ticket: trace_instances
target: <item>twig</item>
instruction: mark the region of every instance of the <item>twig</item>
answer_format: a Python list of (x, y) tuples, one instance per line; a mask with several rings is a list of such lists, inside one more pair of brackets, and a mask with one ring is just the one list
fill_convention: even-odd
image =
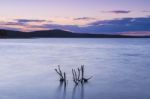
[(73, 70), (72, 68), (73, 80), (75, 83), (75, 84), (79, 84), (77, 83), (81, 82), (81, 84), (88, 82), (92, 77), (92, 76), (88, 78), (85, 78), (84, 76), (85, 70), (84, 69), (84, 65), (80, 65), (82, 66), (79, 68), (77, 68), (77, 72), (74, 68)]
[(80, 69), (78, 67), (78, 81), (80, 81)]
[(76, 71), (73, 69), (72, 68), (73, 80), (76, 85), (78, 85), (77, 76)]
[(66, 73), (64, 72), (63, 74), (62, 72), (59, 65), (58, 64), (58, 69), (55, 69), (56, 73), (60, 76), (60, 82), (65, 82), (66, 85)]

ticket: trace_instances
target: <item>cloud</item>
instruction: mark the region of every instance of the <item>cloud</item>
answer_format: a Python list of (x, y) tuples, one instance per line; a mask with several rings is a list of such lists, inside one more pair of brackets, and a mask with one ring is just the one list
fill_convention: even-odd
[(126, 32), (120, 33), (123, 35), (138, 36), (150, 36), (150, 31), (134, 31), (132, 32)]
[(127, 14), (131, 12), (130, 10), (115, 10), (111, 11), (103, 11), (101, 12), (108, 13), (121, 14)]
[[(63, 25), (50, 23), (38, 24), (23, 24), (10, 22), (5, 22), (7, 23), (0, 22), (0, 27), (11, 28), (15, 28), (15, 27), (19, 30), (26, 30), (30, 31), (41, 30), (45, 30), (58, 29), (67, 30), (78, 33), (88, 33), (105, 34), (113, 34), (128, 33), (128, 32), (132, 33), (137, 32), (141, 33), (144, 31), (150, 31), (150, 17), (139, 17), (135, 18), (124, 18), (108, 20), (98, 20), (94, 22), (91, 22), (85, 25), (79, 26), (81, 25)], [(143, 32), (145, 33), (147, 33), (147, 32)], [(24, 29), (21, 29), (22, 28)]]
[(7, 26), (12, 25), (25, 25), (25, 24), (17, 22), (0, 22), (0, 25), (9, 25)]
[(125, 18), (119, 19), (107, 20), (103, 20), (92, 22), (84, 26), (72, 25), (67, 25), (51, 24), (44, 24), (40, 26), (37, 27), (39, 27), (47, 29), (62, 29), (71, 31), (75, 32), (84, 33), (95, 33), (110, 34), (114, 34), (123, 32), (138, 31), (150, 31), (150, 18), (148, 17), (142, 17), (140, 18)]
[(43, 24), (50, 23), (53, 21), (45, 20), (41, 20), (27, 19), (14, 19), (16, 20), (8, 21), (9, 22), (4, 21), (0, 21), (0, 28), (3, 29), (15, 30), (22, 31), (32, 31), (41, 30), (45, 30), (45, 28), (41, 28), (42, 23)]
[[(47, 22), (47, 20), (39, 20), (27, 19), (16, 19), (17, 22), (22, 23), (24, 23), (35, 22), (39, 23), (43, 22)], [(49, 20), (49, 22), (50, 22), (50, 21)]]
[(144, 10), (142, 11), (141, 12), (149, 13), (150, 11), (150, 10)]
[[(23, 19), (16, 21), (12, 21), (8, 22), (0, 21), (0, 29), (4, 29), (13, 30), (17, 31), (15, 30), (20, 31), (28, 31), (26, 32), (30, 31), (43, 30), (45, 30), (45, 28), (40, 28), (42, 24), (42, 23), (43, 22), (47, 23), (45, 21), (39, 20), (21, 20)], [(36, 23), (33, 24), (29, 22), (31, 22), (38, 22), (35, 24)], [(26, 23), (30, 23), (31, 24), (26, 24)], [(37, 24), (40, 23), (41, 23), (41, 24)], [(36, 26), (38, 27), (33, 27)]]
[(150, 24), (150, 17), (141, 17), (139, 18), (126, 18), (118, 19), (108, 20), (98, 21), (90, 23), (89, 24), (89, 25), (95, 27), (93, 26), (98, 27), (100, 27), (96, 29), (100, 31), (99, 32), (113, 33), (114, 32), (121, 32), (136, 31), (150, 31), (150, 26), (149, 28)]
[(88, 17), (81, 17), (79, 18), (75, 18), (72, 20), (78, 20), (76, 21), (81, 20), (87, 21), (92, 20), (96, 20), (96, 18)]

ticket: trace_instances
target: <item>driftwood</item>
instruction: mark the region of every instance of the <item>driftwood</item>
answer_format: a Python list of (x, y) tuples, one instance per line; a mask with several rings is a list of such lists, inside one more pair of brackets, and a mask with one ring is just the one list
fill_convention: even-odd
[(80, 80), (80, 76), (79, 73), (80, 75), (79, 71), (78, 74), (75, 69), (72, 69), (73, 79), (74, 82), (77, 86)]
[(64, 72), (63, 74), (62, 70), (61, 70), (59, 65), (58, 64), (58, 69), (55, 69), (56, 73), (58, 74), (60, 78), (60, 82), (64, 82), (66, 86), (67, 81), (66, 78), (66, 73)]
[(81, 68), (82, 77), (81, 82), (88, 82), (88, 79), (89, 81), (92, 77), (92, 76), (88, 78), (85, 78), (84, 75), (84, 65), (82, 65)]
[[(88, 78), (85, 78), (84, 72), (85, 73), (84, 65), (81, 65), (81, 67), (76, 69), (72, 69), (73, 80), (76, 85), (80, 84), (79, 83), (83, 84), (89, 81), (92, 77), (92, 76)], [(60, 78), (60, 82), (64, 82), (65, 86), (66, 86), (67, 81), (66, 77), (66, 73), (65, 72), (61, 72), (63, 71), (61, 70), (59, 65), (58, 64), (58, 69), (55, 69), (56, 73), (58, 74)]]
[(88, 82), (88, 79), (89, 81), (92, 77), (92, 76), (88, 78), (85, 78), (84, 76), (85, 70), (84, 69), (84, 65), (81, 65), (81, 68), (76, 69), (78, 70), (72, 69), (73, 80), (76, 85), (78, 85), (80, 81), (82, 84)]

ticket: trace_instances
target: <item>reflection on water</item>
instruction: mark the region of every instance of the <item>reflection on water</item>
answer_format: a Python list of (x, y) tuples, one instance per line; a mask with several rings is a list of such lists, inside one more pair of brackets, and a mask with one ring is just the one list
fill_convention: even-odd
[(75, 85), (72, 92), (72, 99), (75, 99), (76, 92), (76, 88), (79, 86)]
[(71, 92), (67, 92), (67, 86), (62, 82), (61, 81), (55, 93), (55, 99), (71, 99), (69, 96), (71, 94), (72, 99), (85, 99), (84, 97), (85, 93), (84, 91), (85, 89), (84, 90), (85, 84), (75, 85), (74, 84), (74, 88), (72, 85), (73, 89), (72, 87), (72, 94)]
[(64, 85), (64, 82), (60, 82), (60, 83), (57, 89), (55, 95), (56, 93), (55, 99), (66, 99), (66, 92), (67, 88), (65, 87), (67, 87), (65, 83)]
[[(85, 95), (84, 90), (84, 84), (80, 84), (82, 85), (74, 85), (74, 87), (72, 93), (72, 99), (84, 99), (84, 93)], [(77, 94), (77, 92), (78, 92), (78, 93)]]

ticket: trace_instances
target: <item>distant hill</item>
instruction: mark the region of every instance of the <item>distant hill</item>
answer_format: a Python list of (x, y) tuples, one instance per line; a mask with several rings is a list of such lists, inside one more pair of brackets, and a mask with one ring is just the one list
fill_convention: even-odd
[(0, 38), (149, 38), (150, 36), (132, 36), (122, 35), (118, 35), (102, 34), (97, 34), (81, 33), (75, 33), (67, 31), (61, 30), (48, 30), (42, 31), (26, 32), (17, 31), (5, 30), (0, 30)]

